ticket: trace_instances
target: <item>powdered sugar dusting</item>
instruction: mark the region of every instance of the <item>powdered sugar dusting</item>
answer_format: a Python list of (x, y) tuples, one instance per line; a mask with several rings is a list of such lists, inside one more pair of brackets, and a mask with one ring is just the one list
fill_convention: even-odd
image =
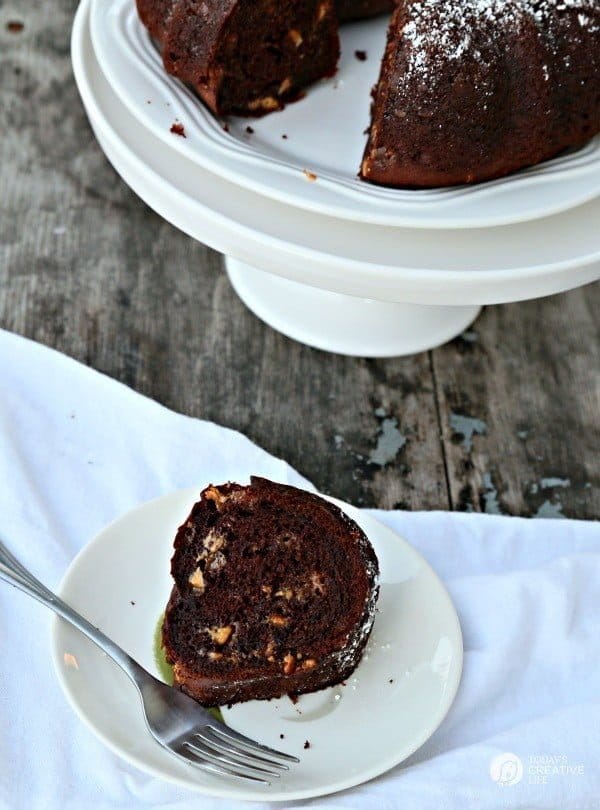
[[(526, 27), (539, 34), (541, 51), (546, 48), (551, 55), (557, 48), (556, 31), (566, 17), (569, 21), (568, 36), (578, 38), (577, 27), (586, 35), (600, 32), (600, 0), (458, 0), (417, 0), (408, 7), (408, 20), (403, 28), (401, 44), (406, 48), (407, 62), (406, 79), (415, 78), (427, 84), (434, 83), (449, 65), (466, 60), (486, 66), (491, 54), (505, 48), (505, 34), (513, 36)], [(544, 79), (548, 80), (549, 68), (545, 60), (541, 67)], [(568, 54), (565, 54), (564, 63), (568, 68)]]

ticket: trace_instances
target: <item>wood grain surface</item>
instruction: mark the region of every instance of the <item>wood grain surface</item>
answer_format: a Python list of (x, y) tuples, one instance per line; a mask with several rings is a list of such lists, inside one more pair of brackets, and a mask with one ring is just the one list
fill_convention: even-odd
[(283, 457), (324, 491), (359, 505), (413, 509), (456, 509), (529, 516), (563, 516), (600, 519), (600, 284), (537, 301), (487, 308), (471, 330), (441, 349), (404, 359), (372, 360), (333, 356), (301, 346), (273, 332), (248, 312), (235, 296), (221, 267), (221, 257), (166, 224), (133, 195), (105, 160), (89, 128), (72, 79), (69, 55), (69, 35), (76, 3), (72, 0), (0, 1), (0, 326), (58, 349), (178, 411), (239, 429), (272, 453)]

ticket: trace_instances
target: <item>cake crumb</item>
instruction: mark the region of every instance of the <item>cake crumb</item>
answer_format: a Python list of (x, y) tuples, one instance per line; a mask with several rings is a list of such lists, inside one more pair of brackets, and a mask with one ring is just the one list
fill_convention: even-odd
[(355, 50), (355, 55), (356, 59), (363, 62), (367, 60), (367, 52), (364, 50)]
[(24, 23), (20, 21), (16, 20), (9, 20), (6, 24), (6, 30), (13, 34), (17, 34), (22, 32), (24, 28)]
[(67, 667), (79, 670), (79, 667), (77, 659), (75, 656), (69, 653), (64, 653), (63, 657), (64, 663)]
[(282, 139), (288, 139), (288, 135), (286, 134), (282, 134)]
[(223, 132), (224, 130), (227, 134), (230, 131), (228, 123), (224, 123), (222, 126)]
[(284, 739), (285, 735), (282, 733), (279, 735), (280, 739)]
[(252, 135), (250, 134), (254, 134), (255, 130), (250, 126), (248, 124), (245, 129), (246, 133)]
[(303, 173), (307, 179), (311, 182), (315, 182), (317, 179), (317, 175), (313, 172), (306, 169), (303, 169)]
[(311, 747), (311, 743), (307, 740), (306, 740), (303, 747), (304, 747), (305, 750), (309, 749)]
[(181, 137), (185, 138), (187, 137), (185, 131), (184, 125), (182, 123), (175, 121), (170, 128), (170, 132)]
[(130, 600), (130, 604), (133, 606), (135, 606), (136, 602), (132, 600)]
[(393, 679), (389, 679), (389, 683), (391, 684), (395, 681)]

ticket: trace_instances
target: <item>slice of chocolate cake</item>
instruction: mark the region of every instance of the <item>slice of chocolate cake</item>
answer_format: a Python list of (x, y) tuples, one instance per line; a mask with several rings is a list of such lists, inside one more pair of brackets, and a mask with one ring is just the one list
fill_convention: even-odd
[(176, 535), (171, 570), (175, 583), (163, 623), (163, 644), (177, 687), (207, 706), (311, 692), (342, 681), (350, 675), (359, 662), (373, 624), (378, 588), (378, 562), (372, 547), (362, 530), (335, 505), (302, 490), (253, 477), (249, 486), (231, 484), (207, 487)]
[(140, 17), (160, 46), (165, 70), (192, 86), (212, 111), (221, 115), (234, 114), (259, 116), (284, 107), (287, 102), (296, 100), (307, 86), (319, 79), (334, 75), (339, 55), (337, 20), (333, 0), (192, 0), (136, 0)]

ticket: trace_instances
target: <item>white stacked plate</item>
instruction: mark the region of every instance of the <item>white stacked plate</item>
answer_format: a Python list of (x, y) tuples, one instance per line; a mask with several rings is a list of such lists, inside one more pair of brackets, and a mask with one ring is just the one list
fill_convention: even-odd
[[(370, 87), (375, 82), (385, 39), (386, 19), (346, 26), (342, 34), (342, 59), (337, 77), (314, 86), (303, 101), (259, 120), (230, 119), (225, 129), (185, 86), (165, 74), (159, 58), (136, 14), (134, 0), (83, 0), (74, 26), (72, 48), (75, 77), (92, 126), (105, 153), (120, 175), (154, 210), (188, 234), (225, 254), (228, 274), (241, 299), (263, 320), (291, 337), (318, 348), (360, 356), (391, 356), (429, 349), (456, 336), (473, 321), (482, 305), (522, 300), (560, 292), (600, 278), (600, 137), (581, 149), (505, 179), (470, 187), (417, 191), (385, 189), (361, 182), (357, 177), (369, 117)], [(173, 123), (183, 124), (186, 138), (170, 132)], [(367, 51), (367, 61), (356, 60), (355, 50)]]

